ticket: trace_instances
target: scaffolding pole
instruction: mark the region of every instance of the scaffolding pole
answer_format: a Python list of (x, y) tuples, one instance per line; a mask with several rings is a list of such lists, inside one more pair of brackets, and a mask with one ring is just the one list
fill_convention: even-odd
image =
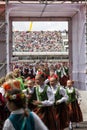
[(11, 12), (7, 9), (8, 1), (9, 0), (6, 0), (6, 55), (7, 69), (7, 74), (10, 70), (9, 69), (10, 60), (9, 59), (9, 12)]

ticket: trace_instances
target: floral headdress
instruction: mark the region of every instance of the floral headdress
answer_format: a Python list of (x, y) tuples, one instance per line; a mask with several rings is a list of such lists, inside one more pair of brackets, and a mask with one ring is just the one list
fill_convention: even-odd
[(4, 83), (3, 86), (3, 87), (5, 90), (6, 91), (10, 90), (14, 88), (20, 88), (21, 83), (19, 83), (21, 82), (15, 79), (14, 80), (10, 80)]
[(10, 95), (12, 94), (7, 93), (5, 94), (5, 98), (8, 100), (18, 100), (26, 98), (25, 97), (25, 95), (22, 91), (21, 93)]

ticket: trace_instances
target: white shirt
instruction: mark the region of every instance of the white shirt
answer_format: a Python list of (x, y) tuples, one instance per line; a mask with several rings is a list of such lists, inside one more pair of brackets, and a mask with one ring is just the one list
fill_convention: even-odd
[[(32, 111), (33, 114), (35, 127), (35, 130), (48, 130), (48, 129), (37, 115), (33, 112)], [(2, 130), (15, 130), (15, 127), (14, 129), (13, 125), (9, 119), (9, 117), (5, 122)], [(24, 113), (24, 110), (22, 109), (17, 110), (10, 113), (12, 114), (20, 114)]]
[(2, 95), (3, 97), (5, 93), (5, 91), (3, 87), (0, 87), (0, 92)]
[(28, 91), (28, 94), (33, 94), (34, 92), (34, 87), (28, 88), (30, 87), (27, 88), (21, 91), (23, 91), (26, 95), (27, 93)]

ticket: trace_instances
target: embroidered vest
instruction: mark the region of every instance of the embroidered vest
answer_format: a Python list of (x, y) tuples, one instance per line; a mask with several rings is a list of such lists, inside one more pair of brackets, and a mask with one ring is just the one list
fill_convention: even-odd
[(56, 72), (60, 79), (61, 75), (61, 70), (57, 70)]
[[(15, 130), (34, 130), (35, 129), (34, 124), (34, 120), (32, 112), (30, 112), (29, 115), (29, 117), (25, 117), (24, 119), (23, 114), (13, 114), (9, 116), (9, 119), (12, 123), (15, 129)], [(23, 125), (24, 125), (24, 126), (23, 127)], [(23, 128), (24, 129), (22, 129), (22, 128)]]
[(76, 96), (75, 92), (75, 88), (74, 87), (72, 93), (69, 93), (67, 88), (66, 90), (67, 94), (69, 98), (68, 99), (68, 103), (73, 102), (77, 99), (76, 98), (75, 96)]
[(38, 97), (40, 101), (48, 100), (47, 94), (47, 90), (48, 86), (46, 85), (43, 91), (44, 92), (39, 92), (39, 87), (37, 87), (36, 92), (37, 90), (36, 94), (37, 92), (37, 97)]
[(55, 101), (56, 101), (62, 98), (62, 95), (59, 94), (60, 87), (59, 85), (55, 94)]

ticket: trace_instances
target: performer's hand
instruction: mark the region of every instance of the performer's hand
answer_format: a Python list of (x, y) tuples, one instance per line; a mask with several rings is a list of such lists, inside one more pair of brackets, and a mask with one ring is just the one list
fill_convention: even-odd
[(79, 100), (78, 102), (79, 106), (81, 104), (81, 100)]
[(33, 100), (33, 104), (36, 105), (41, 105), (42, 104), (41, 101)]
[(31, 97), (31, 95), (26, 95), (26, 96), (29, 100)]
[(60, 104), (59, 100), (57, 100), (56, 103), (56, 105)]

